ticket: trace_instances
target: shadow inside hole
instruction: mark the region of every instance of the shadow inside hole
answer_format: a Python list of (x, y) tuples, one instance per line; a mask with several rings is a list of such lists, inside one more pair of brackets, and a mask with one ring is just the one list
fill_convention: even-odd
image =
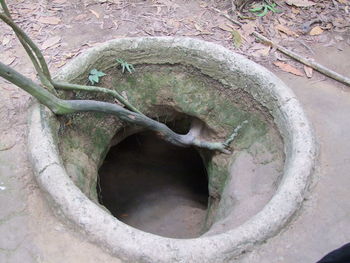
[(172, 145), (159, 138), (153, 132), (141, 132), (128, 137), (118, 144), (110, 149), (99, 171), (99, 184), (97, 190), (99, 194), (99, 202), (105, 206), (115, 217), (127, 224), (144, 231), (163, 236), (175, 238), (191, 238), (200, 236), (203, 230), (207, 211), (208, 199), (208, 181), (205, 167), (199, 153), (193, 148), (183, 148)]

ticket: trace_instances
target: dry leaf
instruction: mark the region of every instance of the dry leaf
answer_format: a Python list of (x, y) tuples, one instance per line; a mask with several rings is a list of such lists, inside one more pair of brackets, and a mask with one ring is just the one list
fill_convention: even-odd
[(286, 63), (277, 61), (275, 62), (273, 62), (273, 64), (280, 68), (282, 70), (286, 72), (291, 73), (298, 76), (304, 76), (304, 74), (298, 69)]
[(185, 36), (197, 36), (201, 35), (201, 32), (188, 32), (183, 34)]
[(201, 31), (203, 31), (203, 28), (199, 25), (195, 23), (194, 26), (196, 29), (196, 30)]
[(202, 8), (204, 8), (208, 7), (208, 3), (207, 3), (204, 1), (203, 0), (200, 4), (201, 9)]
[(56, 25), (61, 21), (60, 18), (56, 17), (51, 17), (48, 16), (44, 17), (40, 17), (38, 20), (38, 22), (46, 24)]
[(225, 31), (232, 32), (233, 30), (234, 29), (229, 26), (225, 24), (222, 24), (218, 26), (219, 28)]
[(114, 28), (116, 31), (119, 27), (119, 25), (117, 20), (113, 20)]
[(180, 22), (177, 20), (174, 19), (170, 19), (166, 21), (167, 26), (173, 28), (178, 29), (180, 25)]
[(57, 64), (56, 65), (57, 68), (59, 68), (63, 66), (68, 62), (66, 61), (62, 61)]
[(346, 19), (340, 18), (335, 18), (335, 19), (331, 21), (333, 22), (331, 22), (334, 26), (339, 28), (348, 27), (348, 21)]
[(196, 29), (196, 30), (201, 32), (201, 34), (205, 34), (207, 35), (214, 34), (212, 33), (207, 30), (206, 30), (199, 25), (195, 23), (194, 26)]
[(292, 13), (297, 15), (298, 14), (300, 13), (300, 10), (294, 7), (292, 7)]
[(268, 56), (271, 49), (271, 47), (269, 46), (264, 45), (260, 43), (255, 43), (250, 49), (251, 52), (250, 52), (252, 56), (256, 57), (267, 56)]
[(231, 35), (232, 33), (233, 43), (236, 48), (240, 48), (242, 44), (242, 40), (243, 42), (240, 32), (236, 30), (232, 30)]
[(308, 0), (286, 0), (286, 3), (289, 5), (293, 5), (297, 7), (309, 7), (314, 5), (317, 3), (314, 3)]
[(342, 36), (338, 35), (337, 35), (333, 38), (338, 41), (343, 41), (344, 39)]
[(15, 61), (16, 57), (12, 56), (10, 57), (4, 57), (6, 58), (2, 61), (5, 65), (9, 66), (10, 65)]
[(11, 40), (11, 37), (9, 36), (5, 36), (2, 41), (2, 45), (4, 46), (8, 44)]
[(245, 36), (249, 36), (251, 34), (255, 31), (255, 23), (253, 22), (252, 22), (242, 25), (242, 29), (244, 33)]
[(314, 26), (316, 27), (312, 28), (309, 34), (312, 36), (319, 35), (323, 33), (325, 31), (319, 26)]
[(282, 32), (290, 36), (293, 36), (298, 37), (298, 33), (297, 35), (294, 31), (291, 30), (287, 27), (283, 25), (280, 24), (275, 27), (277, 30)]
[(99, 13), (91, 9), (89, 9), (90, 12), (96, 16), (96, 18), (99, 18), (100, 17)]
[(307, 77), (310, 78), (312, 77), (313, 73), (313, 69), (312, 68), (305, 65), (304, 66), (304, 70), (305, 72)]
[(56, 4), (62, 4), (67, 2), (67, 0), (54, 0), (52, 1)]
[(46, 49), (55, 45), (61, 40), (61, 37), (59, 36), (55, 36), (53, 37), (52, 37), (48, 39), (42, 44), (42, 48), (45, 49)]
[(77, 21), (80, 20), (85, 19), (87, 15), (85, 14), (80, 14), (73, 19)]

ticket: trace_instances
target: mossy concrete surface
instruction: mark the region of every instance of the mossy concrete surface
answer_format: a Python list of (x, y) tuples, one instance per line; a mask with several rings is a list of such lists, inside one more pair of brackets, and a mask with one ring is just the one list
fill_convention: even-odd
[[(212, 174), (210, 179), (211, 195), (223, 195), (217, 209), (220, 219), (228, 218), (225, 209), (229, 206), (230, 178), (226, 179), (225, 169), (244, 153), (253, 156), (255, 152), (265, 151), (269, 153), (260, 162), (265, 165), (276, 159), (283, 160), (279, 143), (273, 143), (281, 134), (284, 144), (285, 163), (281, 178), (275, 181), (277, 191), (261, 211), (247, 219), (242, 220), (242, 224), (234, 228), (225, 229), (219, 233), (192, 239), (183, 240), (164, 238), (134, 229), (121, 223), (88, 198), (80, 189), (93, 199), (93, 177), (113, 135), (122, 127), (115, 118), (94, 116), (95, 120), (101, 119), (103, 125), (99, 126), (99, 122), (95, 122), (95, 127), (91, 127), (91, 122), (84, 123), (83, 116), (75, 122), (69, 118), (60, 122), (61, 130), (45, 123), (55, 118), (49, 113), (37, 106), (33, 108), (29, 137), (29, 144), (32, 160), (39, 184), (67, 218), (80, 226), (87, 234), (89, 238), (108, 249), (116, 256), (126, 261), (139, 262), (228, 262), (244, 251), (278, 232), (291, 218), (301, 205), (313, 169), (315, 154), (315, 142), (308, 122), (294, 95), (281, 81), (268, 71), (252, 62), (217, 45), (188, 38), (160, 38), (142, 38), (114, 40), (92, 49), (75, 59), (58, 74), (57, 79), (79, 83), (84, 83), (89, 70), (96, 67), (107, 71), (116, 58), (122, 58), (136, 65), (143, 65), (142, 77), (133, 77), (123, 78), (111, 77), (109, 81), (124, 90), (133, 103), (151, 117), (159, 117), (159, 106), (171, 106), (178, 111), (203, 120), (207, 125), (213, 139), (222, 139), (233, 127), (248, 118), (249, 123), (244, 133), (234, 144), (239, 151), (228, 157), (215, 156), (211, 164)], [(200, 73), (218, 84), (216, 88), (207, 89), (207, 82), (200, 78), (192, 78)], [(69, 161), (68, 155), (88, 148), (86, 154)], [(147, 69), (147, 65), (169, 65), (155, 73), (153, 68)], [(180, 74), (169, 74), (169, 70), (176, 69), (176, 65), (183, 67)], [(56, 134), (61, 135), (66, 133), (65, 139), (59, 143), (55, 139)], [(57, 148), (64, 152), (69, 145), (69, 154), (63, 153), (63, 163)], [(75, 175), (76, 186), (67, 174), (66, 167), (68, 172)], [(77, 130), (86, 132), (76, 137)], [(136, 83), (140, 90), (132, 89)], [(91, 168), (82, 165), (88, 162)], [(107, 128), (108, 121), (112, 125)], [(249, 109), (243, 109), (245, 104)], [(212, 109), (214, 114), (208, 114)], [(80, 126), (71, 128), (74, 124)], [(278, 163), (274, 169), (278, 170)]]
[[(263, 107), (253, 100), (251, 96), (242, 90), (235, 91), (217, 81), (212, 79), (190, 66), (172, 65), (135, 65), (137, 71), (132, 74), (124, 74), (118, 69), (113, 68), (107, 71), (108, 76), (103, 79), (100, 85), (108, 88), (115, 89), (120, 93), (125, 94), (131, 103), (145, 114), (157, 120), (162, 120), (172, 124), (182, 121), (176, 115), (195, 117), (207, 125), (206, 134), (202, 134), (207, 140), (218, 141), (223, 141), (232, 131), (236, 127), (244, 122), (248, 121), (233, 144), (235, 155), (242, 149), (247, 149), (256, 141), (262, 137), (273, 136), (275, 140), (267, 141), (266, 147), (275, 147), (282, 153), (282, 143), (272, 119)], [(96, 200), (96, 180), (97, 169), (109, 147), (112, 137), (126, 127), (114, 117), (98, 113), (80, 113), (67, 117), (60, 117), (59, 139), (60, 151), (68, 173), (77, 186), (89, 197)], [(231, 156), (218, 155), (213, 158), (208, 158), (207, 165), (210, 195), (216, 200), (215, 204), (219, 201), (228, 175)], [(92, 94), (80, 92), (70, 97), (79, 98), (95, 98)], [(99, 99), (113, 102), (114, 100), (100, 94)], [(188, 125), (184, 128), (184, 132), (188, 131)], [(280, 162), (283, 163), (283, 158), (279, 157)], [(95, 65), (96, 69), (101, 66)]]

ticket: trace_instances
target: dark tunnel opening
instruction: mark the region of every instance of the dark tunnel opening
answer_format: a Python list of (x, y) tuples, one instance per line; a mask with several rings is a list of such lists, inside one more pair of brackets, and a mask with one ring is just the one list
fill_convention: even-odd
[(190, 238), (197, 237), (202, 233), (206, 216), (208, 201), (208, 180), (206, 170), (202, 159), (195, 148), (184, 148), (172, 145), (159, 138), (153, 132), (141, 132), (128, 137), (115, 146), (111, 147), (99, 171), (99, 182), (96, 189), (99, 194), (99, 202), (105, 206), (116, 218), (129, 225), (144, 231), (163, 236), (175, 238)]

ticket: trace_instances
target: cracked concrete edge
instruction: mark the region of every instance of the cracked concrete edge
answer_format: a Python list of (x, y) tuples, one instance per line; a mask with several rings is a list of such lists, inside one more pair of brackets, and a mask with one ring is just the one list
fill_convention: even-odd
[[(309, 123), (299, 103), (290, 89), (272, 73), (257, 64), (218, 45), (189, 38), (155, 37), (157, 38), (130, 38), (113, 40), (91, 49), (72, 61), (59, 72), (55, 79), (66, 80), (77, 79), (106, 52), (114, 58), (126, 53), (133, 60), (140, 59), (142, 63), (184, 63), (199, 68), (202, 72), (219, 80), (223, 78), (222, 83), (232, 85), (232, 88), (237, 88), (230, 78), (229, 72), (239, 72), (243, 78), (249, 78), (260, 85), (246, 85), (242, 87), (269, 109), (274, 118), (284, 140), (286, 159), (283, 177), (275, 195), (259, 213), (240, 226), (221, 234), (190, 239), (174, 239), (157, 236), (133, 228), (119, 221), (90, 200), (79, 190), (69, 178), (60, 159), (53, 135), (56, 131), (43, 123), (54, 120), (54, 116), (42, 107), (34, 105), (30, 118), (28, 142), (30, 156), (38, 183), (68, 219), (80, 226), (91, 240), (106, 248), (113, 254), (126, 262), (229, 262), (244, 251), (253, 247), (279, 232), (291, 219), (301, 206), (309, 183), (315, 162), (316, 154), (315, 139)], [(218, 67), (217, 71), (207, 67), (207, 62), (212, 60)]]

